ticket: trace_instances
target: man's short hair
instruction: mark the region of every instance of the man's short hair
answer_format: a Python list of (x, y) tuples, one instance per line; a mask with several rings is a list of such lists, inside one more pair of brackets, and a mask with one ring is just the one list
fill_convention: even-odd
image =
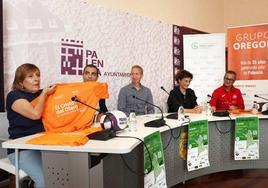
[(141, 66), (137, 65), (133, 65), (131, 69), (132, 71), (133, 68), (137, 68), (141, 70), (141, 74), (143, 75), (143, 68)]
[(180, 79), (181, 80), (184, 78), (188, 78), (192, 79), (193, 78), (193, 74), (186, 70), (182, 70), (178, 72), (175, 77), (175, 78), (178, 83)]
[(227, 70), (225, 74), (225, 75), (228, 74), (233, 74), (235, 77), (236, 80), (236, 75), (237, 75), (235, 71), (231, 70)]
[(83, 75), (85, 71), (88, 67), (93, 68), (95, 68), (97, 71), (97, 76), (101, 75), (100, 74), (100, 70), (94, 65), (92, 64), (88, 64), (84, 67), (83, 71)]

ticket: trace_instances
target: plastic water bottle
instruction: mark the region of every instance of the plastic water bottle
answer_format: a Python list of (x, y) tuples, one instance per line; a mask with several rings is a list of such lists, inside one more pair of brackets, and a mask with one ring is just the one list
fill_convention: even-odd
[(128, 124), (129, 128), (129, 131), (132, 132), (136, 132), (137, 130), (137, 120), (135, 112), (131, 112), (129, 115), (129, 126)]
[(252, 112), (253, 114), (257, 114), (258, 112), (258, 105), (256, 101), (254, 101), (252, 107)]
[(184, 121), (185, 119), (185, 115), (183, 106), (180, 106), (178, 109), (178, 120), (180, 121)]
[(211, 107), (209, 102), (207, 102), (206, 111), (206, 115), (207, 117), (212, 116)]

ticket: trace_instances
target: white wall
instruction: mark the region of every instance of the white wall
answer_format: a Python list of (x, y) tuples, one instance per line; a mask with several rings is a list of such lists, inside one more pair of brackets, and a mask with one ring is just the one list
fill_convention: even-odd
[(130, 12), (140, 16), (150, 17), (155, 19), (182, 26), (186, 26), (211, 33), (226, 32), (226, 28), (231, 26), (250, 25), (260, 23), (268, 23), (268, 13), (267, 9), (268, 5), (268, 0), (194, 0), (119, 0), (83, 0), (85, 1), (92, 2), (128, 12)]

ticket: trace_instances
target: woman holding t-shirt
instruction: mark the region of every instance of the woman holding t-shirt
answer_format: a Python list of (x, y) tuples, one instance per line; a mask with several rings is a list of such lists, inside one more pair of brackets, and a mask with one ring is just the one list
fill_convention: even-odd
[[(15, 73), (15, 77), (13, 83), (12, 91), (9, 92), (7, 96), (6, 103), (7, 117), (9, 121), (9, 129), (10, 139), (14, 139), (34, 134), (39, 132), (43, 132), (44, 130), (41, 117), (44, 107), (47, 96), (55, 91), (55, 86), (50, 87), (40, 90), (40, 71), (38, 67), (32, 64), (23, 64), (18, 67)], [(27, 173), (32, 179), (34, 181), (37, 188), (41, 188), (45, 187), (43, 173), (41, 156), (41, 152), (36, 150), (20, 150), (20, 156), (19, 165), (21, 169)], [(15, 155), (14, 150), (10, 149), (8, 151), (8, 157), (12, 164), (15, 164)], [(35, 106), (31, 105), (31, 101), (38, 97), (39, 97), (37, 102)]]

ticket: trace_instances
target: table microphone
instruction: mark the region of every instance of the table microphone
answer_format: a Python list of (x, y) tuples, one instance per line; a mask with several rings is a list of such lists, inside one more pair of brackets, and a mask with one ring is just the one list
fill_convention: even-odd
[(209, 94), (207, 94), (207, 97), (217, 100), (219, 99), (213, 97)]
[[(230, 113), (226, 110), (222, 111), (217, 111), (212, 113), (213, 116), (221, 117), (225, 117), (229, 116)], [(221, 102), (221, 99), (219, 99), (215, 98), (208, 94), (207, 93), (207, 97), (209, 97), (216, 100), (220, 100)], [(227, 103), (222, 103), (222, 104), (226, 105), (227, 108), (227, 105), (225, 104)]]
[(135, 99), (145, 102), (145, 103), (153, 106), (159, 109), (161, 113), (162, 116), (161, 119), (153, 120), (148, 122), (144, 124), (146, 128), (147, 127), (158, 127), (165, 126), (165, 122), (162, 109), (160, 107), (153, 104), (149, 102), (134, 95), (132, 97)]
[[(268, 103), (266, 103), (262, 105), (262, 110), (264, 111), (260, 112), (265, 115), (268, 115)], [(268, 101), (268, 99), (260, 96), (256, 94), (255, 93), (254, 97), (263, 99), (264, 100)]]
[[(207, 98), (208, 97), (211, 99), (220, 100), (222, 100), (214, 97), (213, 97), (209, 94), (207, 94)], [(210, 102), (209, 100), (208, 102)], [(224, 104), (224, 103), (223, 102), (223, 104)]]
[[(166, 116), (167, 119), (178, 119), (178, 113), (176, 112), (174, 113), (172, 113)], [(169, 97), (171, 97), (175, 102), (179, 104), (178, 100), (173, 96), (171, 96), (169, 92), (162, 86), (161, 85), (161, 89), (167, 93)], [(190, 116), (186, 115), (185, 114), (185, 118), (188, 118)]]
[(268, 99), (260, 96), (256, 94), (255, 93), (254, 97), (263, 99), (267, 101), (268, 101)]
[[(103, 128), (103, 130), (92, 133), (86, 136), (90, 139), (95, 140), (100, 140), (104, 141), (115, 137), (116, 135), (116, 131), (111, 128), (109, 129), (104, 129), (106, 128), (102, 126)], [(80, 103), (86, 106), (99, 112), (100, 112), (100, 110), (93, 107), (79, 100), (77, 96), (75, 96), (71, 97), (71, 99), (72, 101)]]
[(171, 94), (162, 86), (161, 85), (161, 89), (167, 93), (169, 95)]
[(216, 98), (214, 97), (208, 94), (207, 93), (207, 97), (209, 97), (209, 98), (221, 101), (222, 105), (223, 103), (229, 110), (229, 108), (228, 104), (225, 103), (227, 102), (222, 99), (218, 98)]
[(93, 107), (79, 100), (77, 96), (75, 96), (71, 97), (71, 99), (72, 101), (80, 103), (90, 108), (99, 112), (100, 112), (100, 110)]

